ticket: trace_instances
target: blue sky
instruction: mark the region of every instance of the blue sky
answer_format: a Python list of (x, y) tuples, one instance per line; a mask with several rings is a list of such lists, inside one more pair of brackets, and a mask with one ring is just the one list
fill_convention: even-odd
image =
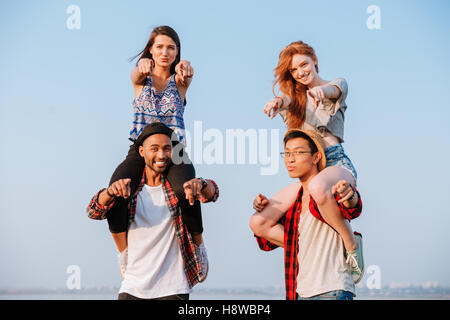
[[(202, 121), (204, 129), (216, 129), (225, 134), (226, 129), (280, 129), (280, 143), (284, 127), (279, 117), (271, 120), (262, 113), (264, 105), (272, 96), (273, 71), (280, 51), (291, 41), (304, 40), (316, 49), (322, 78), (345, 77), (349, 83), (344, 147), (358, 170), (358, 186), (363, 196), (364, 212), (351, 226), (363, 233), (366, 264), (380, 266), (382, 284), (436, 282), (450, 286), (450, 258), (448, 253), (450, 212), (447, 202), (449, 174), (450, 103), (448, 97), (449, 7), (448, 1), (222, 1), (170, 1), (170, 7), (165, 1), (18, 1), (3, 3), (0, 12), (0, 36), (2, 43), (0, 54), (0, 177), (0, 212), (2, 219), (0, 241), (2, 256), (0, 287), (65, 287), (67, 265), (79, 265), (82, 273), (82, 286), (119, 286), (119, 277), (114, 246), (105, 223), (87, 219), (85, 209), (92, 195), (107, 184), (111, 174), (127, 152), (132, 113), (133, 90), (129, 77), (133, 64), (127, 60), (142, 50), (152, 29), (159, 25), (170, 25), (180, 34), (183, 59), (190, 60), (195, 70), (195, 76), (187, 95), (185, 118), (187, 130), (193, 130), (194, 121)], [(206, 243), (211, 263), (209, 278), (201, 287), (234, 288), (284, 285), (282, 250), (266, 253), (258, 250), (248, 225), (253, 198), (259, 193), (271, 195), (291, 182), (280, 161), (279, 174), (260, 176), (260, 165), (196, 165), (197, 175), (216, 179), (221, 191), (219, 202), (203, 206)], [(369, 30), (366, 25), (368, 5), (378, 5), (381, 11), (381, 30)], [(81, 7), (81, 29), (68, 30), (66, 8), (72, 4)]]

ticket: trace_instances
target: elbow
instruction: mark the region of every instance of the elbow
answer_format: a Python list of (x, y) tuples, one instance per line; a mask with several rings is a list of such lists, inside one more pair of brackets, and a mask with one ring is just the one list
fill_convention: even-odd
[(256, 236), (260, 237), (264, 237), (266, 235), (267, 231), (271, 227), (269, 221), (269, 220), (257, 213), (256, 213), (251, 216), (249, 223), (250, 228)]
[(133, 85), (142, 85), (146, 82), (144, 81), (148, 78), (144, 75), (139, 73), (139, 71), (137, 67), (136, 67), (131, 71), (130, 78), (130, 79)]
[(137, 67), (133, 68), (130, 74), (130, 79), (133, 84), (135, 84), (135, 80), (137, 75), (136, 74)]

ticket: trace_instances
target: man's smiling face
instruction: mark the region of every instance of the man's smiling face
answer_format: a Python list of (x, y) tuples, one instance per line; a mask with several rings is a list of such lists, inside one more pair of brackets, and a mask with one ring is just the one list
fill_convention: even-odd
[(170, 163), (171, 159), (172, 146), (171, 139), (167, 135), (163, 134), (153, 134), (147, 138), (139, 148), (139, 152), (141, 156), (143, 156), (147, 167), (154, 171), (158, 173), (164, 172)]

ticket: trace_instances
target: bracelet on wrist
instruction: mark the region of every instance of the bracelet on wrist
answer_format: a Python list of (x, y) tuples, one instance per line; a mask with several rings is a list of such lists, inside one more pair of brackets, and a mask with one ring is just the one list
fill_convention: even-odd
[(202, 183), (202, 186), (201, 191), (202, 191), (207, 187), (208, 183), (204, 178), (200, 177), (197, 179), (200, 179)]
[(274, 97), (274, 99), (280, 99), (281, 100), (281, 104), (283, 104), (284, 101), (282, 97), (278, 96)]

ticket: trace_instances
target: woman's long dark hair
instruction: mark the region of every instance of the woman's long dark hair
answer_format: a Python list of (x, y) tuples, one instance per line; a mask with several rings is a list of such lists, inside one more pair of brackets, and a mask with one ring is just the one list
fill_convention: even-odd
[(152, 54), (151, 56), (150, 50), (155, 40), (158, 35), (164, 35), (169, 37), (175, 42), (178, 51), (175, 60), (172, 64), (170, 68), (171, 75), (175, 73), (175, 66), (180, 62), (181, 50), (181, 46), (180, 42), (179, 37), (175, 30), (168, 26), (160, 26), (153, 29), (151, 33), (148, 41), (144, 49), (136, 55), (129, 59), (132, 61), (138, 57), (139, 57), (138, 62), (137, 60), (136, 66), (140, 59), (147, 58), (152, 59)]

